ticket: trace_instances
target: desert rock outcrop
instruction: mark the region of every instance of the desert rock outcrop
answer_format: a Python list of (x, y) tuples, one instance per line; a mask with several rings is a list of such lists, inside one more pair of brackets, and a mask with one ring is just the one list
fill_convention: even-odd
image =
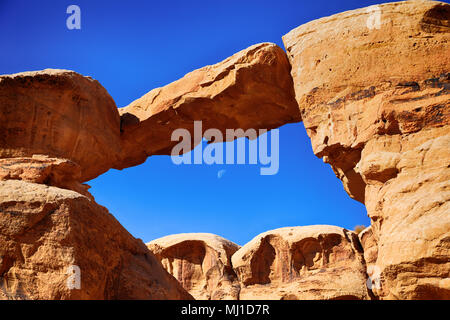
[[(172, 147), (179, 142), (171, 140), (171, 134), (175, 129), (182, 128), (189, 130), (194, 137), (194, 120), (202, 120), (202, 131), (212, 128), (218, 129), (225, 134), (226, 129), (272, 129), (290, 122), (300, 122), (300, 115), (295, 98), (289, 64), (286, 54), (282, 49), (272, 43), (262, 43), (250, 47), (214, 65), (204, 67), (187, 74), (182, 78), (164, 87), (153, 90), (124, 108), (119, 109), (121, 115), (122, 133), (123, 159), (116, 168), (120, 169), (142, 163), (149, 155), (170, 155)], [(192, 147), (197, 144), (201, 141), (192, 141)]]
[[(172, 276), (168, 274), (142, 241), (132, 237), (107, 210), (86, 197), (76, 192), (46, 185), (17, 180), (0, 181), (0, 299), (188, 299), (192, 298)], [(74, 278), (78, 271), (81, 278)]]
[(232, 257), (232, 264), (241, 284), (240, 299), (281, 299), (285, 300), (300, 299), (368, 299), (369, 295), (366, 285), (366, 270), (361, 248), (356, 234), (343, 228), (332, 226), (319, 225), (315, 226), (289, 227), (273, 230), (260, 234), (237, 251)]
[(373, 290), (381, 299), (450, 299), (450, 206), (450, 126), (450, 89), (450, 4), (430, 1), (409, 1), (379, 5), (343, 13), (313, 21), (295, 29), (283, 37), (291, 64), (295, 90), (303, 121), (316, 155), (329, 163), (351, 197), (365, 204), (372, 223), (372, 233), (378, 244), (375, 266), (380, 270), (380, 288)]
[(147, 246), (161, 262), (167, 271), (174, 276), (195, 299), (208, 300), (235, 300), (239, 298), (239, 292), (240, 288), (239, 283), (231, 265), (231, 257), (240, 247), (232, 242), (216, 235), (201, 233), (189, 233), (187, 234), (175, 234), (151, 241)]
[(47, 69), (41, 71), (20, 73), (0, 76), (0, 158), (31, 157), (38, 154), (59, 158), (70, 159), (81, 167), (80, 183), (94, 178), (110, 169), (117, 160), (120, 154), (120, 117), (114, 101), (104, 88), (98, 82), (89, 77), (85, 77), (72, 71)]

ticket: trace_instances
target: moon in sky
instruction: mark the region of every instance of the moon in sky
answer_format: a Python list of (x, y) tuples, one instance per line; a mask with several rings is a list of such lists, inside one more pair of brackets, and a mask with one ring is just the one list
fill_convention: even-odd
[(224, 169), (220, 170), (219, 170), (217, 174), (218, 179), (223, 178), (221, 177), (225, 174), (226, 170), (222, 170)]

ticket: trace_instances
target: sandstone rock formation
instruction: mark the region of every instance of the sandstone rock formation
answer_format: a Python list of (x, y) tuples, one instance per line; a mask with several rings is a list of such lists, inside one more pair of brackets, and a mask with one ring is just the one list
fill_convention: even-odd
[(190, 233), (188, 234), (175, 234), (151, 241), (147, 246), (161, 262), (167, 271), (174, 276), (195, 299), (206, 300), (235, 300), (239, 298), (239, 292), (240, 288), (239, 283), (231, 265), (231, 257), (240, 247), (232, 242), (216, 235), (201, 233)]
[[(0, 181), (0, 299), (191, 299), (190, 295), (164, 270), (159, 262), (140, 240), (133, 238), (106, 209), (98, 205), (90, 199), (76, 192), (46, 185), (17, 180)], [(71, 287), (67, 284), (75, 267), (80, 269), (81, 288)]]
[[(300, 122), (300, 115), (294, 94), (289, 62), (284, 51), (274, 44), (262, 43), (250, 47), (235, 54), (222, 62), (193, 71), (182, 78), (164, 87), (155, 89), (120, 110), (122, 125), (122, 162), (115, 168), (120, 169), (142, 163), (149, 155), (170, 155), (172, 147), (179, 141), (171, 141), (171, 135), (174, 130), (180, 128), (188, 129), (193, 134), (194, 120), (202, 120), (203, 131), (212, 128), (218, 129), (225, 133), (226, 129), (272, 129), (290, 122)], [(192, 146), (197, 145), (200, 141), (193, 141)]]
[(0, 159), (0, 180), (21, 180), (29, 182), (45, 184), (50, 186), (54, 186), (75, 191), (88, 197), (93, 199), (92, 195), (88, 192), (89, 186), (78, 182), (81, 180), (81, 169), (79, 165), (69, 160), (65, 159), (52, 158), (42, 155), (33, 155), (32, 157), (10, 158)]
[(301, 299), (368, 299), (369, 295), (366, 285), (366, 270), (361, 248), (356, 233), (334, 226), (316, 225), (318, 226), (289, 227), (273, 230), (260, 234), (237, 251), (232, 257), (232, 264), (241, 284), (240, 299), (280, 299), (284, 300)]
[(450, 148), (449, 105), (450, 67), (450, 4), (430, 1), (411, 1), (385, 4), (339, 14), (307, 23), (291, 31), (283, 38), (292, 67), (291, 73), (304, 125), (311, 140), (315, 154), (329, 163), (351, 197), (365, 204), (372, 223), (372, 233), (378, 244), (376, 265), (380, 270), (381, 287), (374, 291), (381, 299), (450, 299), (450, 207)]
[(47, 69), (47, 70), (0, 76), (0, 140), (0, 158), (23, 157), (30, 157), (36, 154), (42, 154), (54, 157), (69, 159), (81, 166), (81, 181), (88, 181), (111, 168), (120, 154), (120, 118), (114, 101), (103, 87), (94, 79), (82, 76), (72, 71)]

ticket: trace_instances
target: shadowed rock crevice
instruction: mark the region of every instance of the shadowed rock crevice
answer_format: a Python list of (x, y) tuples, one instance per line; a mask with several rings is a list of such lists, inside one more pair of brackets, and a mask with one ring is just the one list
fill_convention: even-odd
[(274, 247), (271, 245), (270, 240), (268, 237), (261, 239), (261, 244), (257, 251), (251, 260), (250, 265), (251, 270), (252, 270), (251, 274), (253, 277), (241, 280), (245, 286), (255, 284), (265, 284), (270, 283), (271, 268), (277, 256)]
[(447, 4), (441, 3), (443, 4), (437, 4), (425, 13), (421, 22), (422, 29), (426, 32), (441, 32), (450, 33), (450, 6)]

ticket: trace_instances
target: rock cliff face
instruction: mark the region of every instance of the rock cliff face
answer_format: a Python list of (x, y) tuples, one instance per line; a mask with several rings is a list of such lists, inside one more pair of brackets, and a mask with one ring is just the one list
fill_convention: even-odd
[[(143, 242), (132, 237), (107, 210), (88, 198), (76, 192), (42, 184), (16, 180), (0, 181), (0, 299), (188, 299), (192, 298), (173, 277), (166, 272), (156, 258), (146, 247)], [(81, 278), (76, 278), (77, 273)]]
[(284, 300), (299, 299), (368, 299), (369, 297), (366, 285), (366, 269), (362, 252), (357, 235), (353, 232), (334, 226), (320, 226), (288, 227), (266, 232), (259, 235), (236, 252), (232, 257), (232, 263), (241, 284), (240, 299), (280, 299)]
[[(235, 54), (222, 62), (193, 71), (182, 78), (164, 87), (155, 89), (120, 110), (122, 125), (122, 162), (115, 167), (119, 169), (142, 163), (149, 155), (170, 155), (172, 147), (179, 141), (171, 141), (172, 132), (176, 129), (183, 128), (189, 130), (194, 137), (194, 120), (202, 120), (203, 131), (212, 128), (218, 129), (225, 135), (226, 129), (272, 129), (287, 123), (300, 121), (300, 113), (295, 99), (289, 63), (284, 51), (274, 44), (262, 43), (250, 47)], [(201, 141), (192, 141), (192, 148)]]
[(195, 299), (208, 300), (238, 300), (240, 287), (231, 265), (231, 257), (239, 248), (239, 246), (228, 240), (213, 234), (191, 233), (192, 234), (180, 234), (168, 236), (152, 241), (146, 245), (162, 263), (166, 270), (176, 278), (183, 286)]
[(373, 238), (379, 243), (375, 265), (379, 269), (381, 286), (373, 291), (382, 299), (403, 299), (450, 298), (449, 274), (450, 270), (450, 190), (450, 129), (449, 125), (450, 97), (450, 44), (450, 5), (431, 1), (412, 1), (385, 4), (343, 13), (308, 23), (290, 32), (283, 38), (292, 67), (292, 77), (304, 125), (311, 139), (314, 153), (329, 163), (351, 197), (365, 204), (372, 223)]

